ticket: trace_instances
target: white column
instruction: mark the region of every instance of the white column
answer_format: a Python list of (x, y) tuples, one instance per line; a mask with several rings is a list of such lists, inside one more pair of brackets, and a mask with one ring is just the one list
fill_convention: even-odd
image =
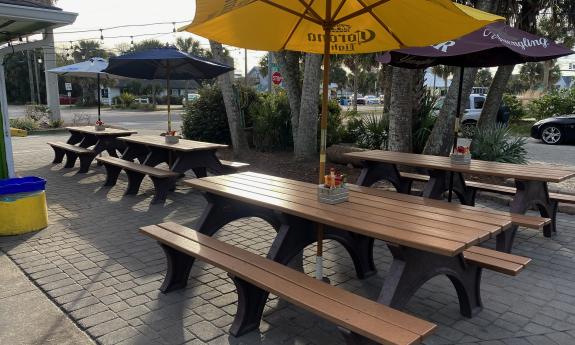
[(44, 46), (43, 50), (44, 54), (45, 80), (46, 78), (47, 103), (51, 110), (52, 114), (52, 120), (60, 120), (61, 116), (60, 111), (59, 97), (58, 80), (58, 76), (53, 73), (48, 73), (47, 71), (56, 67), (56, 55), (54, 47), (54, 40), (53, 29), (45, 29), (44, 40)]
[(7, 164), (8, 169), (9, 177), (15, 177), (15, 173), (14, 169), (12, 147), (10, 131), (9, 115), (5, 80), (4, 59), (4, 55), (0, 55), (0, 108), (2, 112), (3, 128), (4, 132), (1, 139), (5, 141), (5, 145)]

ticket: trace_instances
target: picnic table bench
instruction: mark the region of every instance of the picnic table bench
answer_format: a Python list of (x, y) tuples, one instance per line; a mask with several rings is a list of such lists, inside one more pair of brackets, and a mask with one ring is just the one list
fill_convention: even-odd
[(265, 305), (270, 292), (339, 326), (347, 344), (366, 344), (375, 342), (382, 344), (418, 344), (435, 330), (436, 325), (312, 278), (302, 273), (255, 254), (209, 237), (189, 228), (173, 223), (164, 223), (140, 228), (142, 233), (158, 241), (166, 254), (168, 261), (167, 276), (187, 279), (187, 275), (195, 258), (227, 271), (235, 284), (238, 295), (238, 309), (229, 333), (235, 336), (240, 336), (259, 327)]
[[(149, 176), (154, 185), (154, 197), (151, 204), (160, 204), (165, 202), (168, 192), (175, 189), (176, 180), (191, 168), (198, 177), (207, 176), (208, 170), (218, 173), (230, 173), (246, 168), (250, 164), (237, 162), (219, 160), (216, 155), (216, 150), (227, 147), (225, 145), (194, 141), (181, 139), (178, 144), (167, 144), (162, 136), (135, 136), (119, 138), (126, 146), (121, 158), (111, 157), (97, 157), (98, 162), (105, 165), (107, 176), (104, 186), (114, 186), (122, 170), (126, 172), (128, 179), (128, 184), (126, 195), (137, 194), (144, 177)], [(163, 163), (168, 164), (167, 169), (157, 166)]]
[[(403, 198), (387, 198), (374, 189), (350, 185), (350, 197), (348, 202), (330, 206), (317, 201), (317, 185), (261, 174), (248, 172), (189, 180), (184, 183), (204, 192), (208, 204), (195, 229), (201, 233), (211, 236), (228, 223), (245, 217), (259, 217), (271, 224), (278, 233), (268, 253), (268, 258), (285, 265), (295, 258), (301, 258), (303, 249), (317, 240), (317, 223), (324, 226), (325, 238), (334, 240), (342, 244), (352, 258), (358, 277), (363, 278), (374, 274), (373, 247), (374, 239), (385, 241), (393, 256), (393, 262), (389, 273), (384, 282), (378, 302), (401, 310), (421, 285), (436, 275), (446, 274), (455, 286), (459, 297), (461, 314), (470, 317), (482, 309), (480, 294), (481, 270), (485, 268), (508, 274), (517, 274), (530, 260), (489, 249), (474, 248), (512, 227), (514, 216), (508, 213), (470, 207), (454, 209), (449, 204), (431, 205), (421, 198), (387, 192)], [(188, 274), (185, 270), (177, 274), (168, 275), (162, 288), (167, 291), (185, 286)], [(521, 220), (541, 228), (551, 220), (522, 215)]]
[[(374, 150), (372, 151), (356, 152), (345, 154), (351, 157), (362, 160), (364, 167), (356, 184), (364, 186), (370, 186), (381, 180), (388, 180), (399, 193), (409, 193), (411, 189), (411, 184), (414, 179), (427, 180), (422, 195), (427, 198), (442, 199), (444, 194), (448, 190), (451, 176), (453, 179), (453, 192), (462, 204), (473, 206), (477, 190), (489, 190), (495, 192), (502, 192), (513, 195), (513, 199), (510, 205), (510, 212), (524, 214), (529, 208), (536, 207), (542, 216), (552, 220), (544, 228), (544, 235), (550, 237), (556, 230), (556, 220), (557, 202), (574, 202), (575, 197), (554, 193), (555, 200), (551, 198), (548, 188), (548, 183), (558, 183), (575, 176), (575, 169), (535, 165), (521, 165), (515, 164), (472, 160), (470, 164), (453, 164), (449, 157), (436, 156), (396, 152)], [(514, 179), (515, 183), (515, 190), (499, 186), (469, 181), (465, 181), (464, 174), (500, 177)], [(515, 225), (511, 230), (500, 234), (497, 240), (497, 250), (511, 252), (517, 227)], [(419, 174), (412, 175), (400, 172), (398, 166), (407, 166), (427, 170), (428, 179), (423, 177)]]
[(64, 156), (66, 156), (66, 163), (64, 168), (73, 168), (79, 157), (80, 163), (80, 168), (78, 173), (86, 173), (95, 157), (106, 150), (111, 157), (117, 157), (117, 151), (121, 151), (125, 148), (123, 144), (117, 140), (117, 138), (131, 135), (137, 133), (136, 131), (111, 128), (107, 128), (103, 131), (96, 131), (94, 126), (83, 126), (79, 127), (66, 127), (70, 134), (69, 139), (65, 142), (47, 142), (53, 149), (55, 155), (53, 161), (54, 164), (62, 163)]

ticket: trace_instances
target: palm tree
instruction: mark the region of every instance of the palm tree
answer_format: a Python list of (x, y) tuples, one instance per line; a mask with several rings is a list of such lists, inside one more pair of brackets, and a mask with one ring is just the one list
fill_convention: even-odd
[(189, 54), (197, 56), (204, 57), (206, 54), (205, 50), (200, 46), (200, 42), (190, 37), (182, 38), (184, 37), (177, 37), (175, 44), (178, 49)]
[(432, 73), (436, 75), (443, 79), (445, 88), (447, 91), (448, 85), (448, 78), (452, 75), (454, 71), (454, 67), (452, 66), (438, 65), (432, 67)]
[(353, 99), (353, 110), (357, 112), (357, 97), (359, 85), (359, 76), (362, 71), (368, 71), (377, 66), (378, 64), (376, 61), (374, 52), (373, 54), (363, 54), (345, 55), (340, 58), (344, 65), (351, 71), (352, 77), (352, 87), (354, 96)]

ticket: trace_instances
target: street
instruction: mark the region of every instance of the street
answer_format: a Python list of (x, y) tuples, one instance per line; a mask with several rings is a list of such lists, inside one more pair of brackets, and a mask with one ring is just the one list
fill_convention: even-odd
[[(167, 127), (167, 110), (151, 111), (127, 110), (105, 108), (101, 110), (101, 118), (106, 124), (125, 128), (144, 129), (152, 129), (165, 130)], [(89, 122), (94, 123), (97, 118), (97, 108), (82, 108), (61, 106), (61, 115), (66, 125), (74, 123), (74, 114), (86, 114), (90, 116)], [(180, 114), (182, 110), (180, 106), (172, 110), (172, 127), (179, 132), (182, 124)], [(25, 106), (18, 106), (10, 105), (9, 110), (10, 118), (25, 117)]]
[[(148, 111), (128, 110), (110, 109), (106, 108), (101, 110), (101, 118), (107, 124), (125, 128), (136, 129), (157, 130), (162, 131), (166, 129), (167, 123), (167, 111), (163, 110), (157, 111)], [(528, 152), (528, 159), (533, 162), (538, 162), (554, 164), (575, 165), (575, 145), (559, 145), (555, 146), (543, 144), (539, 141), (528, 137), (526, 148)], [(74, 114), (90, 114), (90, 123), (92, 123), (97, 119), (97, 108), (80, 108), (63, 106), (61, 114), (66, 124), (73, 124)], [(181, 107), (172, 110), (172, 114), (173, 128), (179, 131), (181, 127), (182, 123), (180, 115), (182, 111)], [(10, 117), (12, 118), (25, 116), (25, 106), (10, 106)], [(357, 110), (377, 112), (381, 111), (381, 106), (373, 106), (375, 105), (364, 106), (360, 105)]]

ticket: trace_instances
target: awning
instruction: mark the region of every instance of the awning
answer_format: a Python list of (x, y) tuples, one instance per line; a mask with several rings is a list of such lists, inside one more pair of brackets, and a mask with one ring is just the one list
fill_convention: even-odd
[[(71, 24), (75, 21), (77, 14), (63, 11), (56, 7), (40, 5), (34, 2), (25, 0), (0, 0), (0, 46), (15, 40), (13, 47), (8, 47), (0, 48), (0, 128), (2, 135), (0, 142), (0, 178), (13, 177), (14, 173), (9, 121), (9, 111), (7, 102), (3, 63), (4, 55), (11, 53), (13, 51), (31, 49), (39, 45), (38, 42), (17, 44), (21, 38), (42, 32), (47, 29), (51, 29)], [(46, 41), (53, 45), (53, 37), (48, 37)]]

